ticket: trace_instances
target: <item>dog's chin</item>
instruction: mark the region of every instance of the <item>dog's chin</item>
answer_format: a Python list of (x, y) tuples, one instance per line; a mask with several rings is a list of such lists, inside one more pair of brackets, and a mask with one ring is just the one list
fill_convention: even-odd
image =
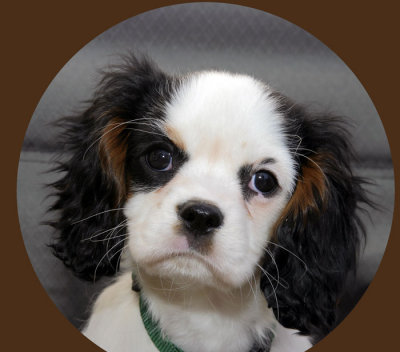
[(231, 280), (230, 279), (229, 275), (225, 275), (211, 262), (200, 254), (193, 252), (188, 252), (186, 253), (182, 253), (167, 255), (148, 262), (144, 265), (139, 265), (140, 270), (151, 276), (183, 283), (194, 285), (198, 284), (212, 287), (224, 290), (230, 287), (236, 287), (238, 283)]

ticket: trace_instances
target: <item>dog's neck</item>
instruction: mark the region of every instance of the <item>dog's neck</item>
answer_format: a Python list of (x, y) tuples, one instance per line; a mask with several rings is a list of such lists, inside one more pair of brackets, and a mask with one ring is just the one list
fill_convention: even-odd
[(268, 308), (265, 298), (259, 288), (259, 280), (256, 278), (240, 287), (226, 290), (199, 284), (198, 282), (188, 282), (188, 280), (168, 279), (150, 276), (142, 272), (138, 278), (141, 289), (141, 294), (146, 299), (151, 314), (159, 323), (160, 329), (176, 344), (186, 350), (204, 352), (219, 351), (248, 352), (254, 344), (261, 343), (269, 338), (270, 331), (275, 323), (275, 319), (272, 313)]

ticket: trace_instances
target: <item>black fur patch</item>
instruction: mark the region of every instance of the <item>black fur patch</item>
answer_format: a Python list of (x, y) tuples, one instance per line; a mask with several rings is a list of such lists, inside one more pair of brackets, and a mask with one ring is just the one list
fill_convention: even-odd
[[(310, 335), (317, 341), (323, 337), (336, 326), (336, 308), (347, 275), (355, 269), (360, 244), (365, 232), (358, 213), (363, 204), (372, 205), (362, 186), (366, 181), (352, 174), (351, 164), (354, 158), (343, 120), (338, 117), (312, 114), (277, 93), (273, 95), (280, 103), (279, 111), (285, 118), (287, 142), (298, 168), (298, 185), (292, 197), (297, 197), (296, 193), (305, 182), (311, 182), (307, 196), (314, 199), (303, 199), (291, 208), (287, 209), (277, 225), (274, 239), (268, 248), (275, 261), (271, 261), (271, 255), (266, 255), (263, 267), (269, 273), (278, 276), (277, 267), (281, 284), (276, 285), (263, 275), (260, 284), (266, 295), (269, 305), (274, 311), (275, 315), (285, 327), (297, 329), (303, 334)], [(305, 180), (310, 175), (304, 173), (311, 168), (323, 175), (323, 179)]]
[(243, 196), (243, 198), (247, 201), (249, 201), (253, 196), (257, 195), (257, 193), (251, 189), (250, 189), (248, 185), (251, 179), (253, 171), (253, 169), (252, 165), (245, 165), (240, 168), (240, 169), (238, 173), (238, 177), (240, 184)]
[[(242, 166), (239, 170), (237, 174), (241, 188), (243, 196), (243, 198), (247, 201), (249, 201), (252, 197), (257, 195), (257, 192), (256, 192), (249, 188), (249, 183), (253, 175), (254, 171), (254, 165), (251, 165), (247, 164)], [(275, 163), (275, 160), (271, 158), (267, 158), (260, 162), (261, 165), (265, 165), (273, 163)], [(269, 195), (268, 193), (268, 197), (275, 195), (279, 190), (279, 184), (277, 184), (277, 188), (272, 192), (271, 191)]]
[[(123, 65), (116, 67), (110, 72), (106, 73), (88, 109), (81, 114), (61, 120), (60, 124), (66, 129), (64, 142), (64, 153), (72, 153), (68, 161), (60, 163), (56, 170), (62, 173), (62, 177), (51, 186), (55, 188), (56, 201), (50, 209), (58, 212), (58, 219), (50, 223), (57, 231), (58, 237), (51, 246), (58, 257), (79, 276), (85, 279), (92, 280), (105, 275), (112, 275), (118, 270), (120, 253), (123, 247), (126, 231), (125, 218), (121, 209), (130, 193), (137, 190), (146, 191), (159, 187), (169, 181), (186, 157), (183, 152), (177, 149), (150, 121), (162, 121), (165, 117), (163, 108), (179, 85), (178, 80), (163, 73), (146, 59), (139, 60), (130, 56)], [(166, 145), (172, 150), (176, 158), (173, 170), (157, 176), (144, 164), (144, 153), (154, 144)], [(113, 152), (108, 153), (101, 149), (110, 148), (122, 141), (127, 149), (126, 157), (119, 161), (121, 165), (117, 179), (107, 168), (115, 166), (107, 160), (113, 157)], [(102, 144), (101, 142), (115, 132), (115, 128), (121, 129), (115, 139)]]

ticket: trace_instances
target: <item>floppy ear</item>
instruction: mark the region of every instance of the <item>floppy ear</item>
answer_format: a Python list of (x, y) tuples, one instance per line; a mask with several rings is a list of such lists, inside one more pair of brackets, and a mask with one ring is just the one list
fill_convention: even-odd
[(56, 170), (63, 174), (59, 180), (51, 185), (55, 190), (56, 201), (50, 210), (57, 211), (58, 218), (50, 223), (57, 231), (58, 236), (51, 245), (55, 255), (59, 258), (79, 276), (85, 279), (93, 280), (104, 275), (112, 275), (118, 270), (120, 254), (123, 248), (126, 232), (125, 219), (122, 209), (129, 194), (129, 174), (127, 168), (127, 152), (130, 148), (132, 128), (128, 125), (143, 115), (143, 106), (147, 104), (145, 96), (153, 86), (159, 84), (162, 73), (146, 60), (139, 61), (133, 57), (127, 59), (126, 64), (105, 75), (88, 109), (79, 116), (62, 119), (60, 124), (65, 130), (63, 137), (64, 148), (63, 154), (70, 154), (69, 160), (61, 162)]
[(361, 236), (364, 232), (357, 210), (361, 203), (370, 203), (362, 187), (364, 180), (353, 175), (351, 168), (353, 156), (348, 140), (348, 136), (341, 119), (334, 117), (310, 115), (302, 108), (291, 103), (285, 99), (280, 99), (281, 103), (280, 111), (286, 119), (288, 142), (298, 166), (297, 185), (275, 228), (275, 232), (270, 244), (265, 258), (264, 269), (275, 276), (279, 275), (280, 284), (276, 285), (263, 275), (261, 282), (269, 304), (274, 310), (275, 315), (284, 327), (298, 329), (302, 333), (313, 336), (317, 340), (323, 337), (334, 328), (336, 321), (335, 311), (347, 274), (355, 268)]
[(93, 107), (80, 117), (67, 121), (70, 125), (68, 146), (72, 152), (72, 156), (68, 161), (60, 163), (57, 171), (64, 173), (63, 177), (52, 185), (56, 190), (57, 199), (51, 209), (59, 211), (59, 219), (50, 223), (58, 232), (58, 239), (51, 244), (55, 255), (59, 258), (79, 276), (89, 280), (115, 273), (118, 267), (119, 254), (123, 247), (125, 231), (124, 219), (122, 208), (127, 196), (127, 179), (125, 164), (127, 141), (129, 134), (125, 129), (120, 119), (103, 114), (99, 121), (92, 115), (97, 109)]

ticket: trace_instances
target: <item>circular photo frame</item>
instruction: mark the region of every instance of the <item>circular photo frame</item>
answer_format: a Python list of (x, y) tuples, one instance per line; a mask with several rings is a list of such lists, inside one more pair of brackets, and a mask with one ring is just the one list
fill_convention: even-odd
[[(43, 287), (65, 317), (104, 350), (156, 350), (210, 351), (304, 351), (324, 337), (349, 314), (372, 281), (384, 253), (392, 221), (394, 201), (394, 176), (388, 140), (374, 105), (358, 79), (336, 54), (306, 31), (274, 15), (247, 7), (218, 3), (193, 3), (164, 7), (135, 16), (105, 31), (80, 50), (58, 73), (42, 97), (28, 126), (20, 158), (18, 176), (18, 210), (22, 235), (31, 263)], [(167, 247), (169, 260), (151, 269), (143, 263)], [(123, 316), (121, 306), (115, 307), (114, 295), (137, 307), (129, 318)], [(260, 123), (260, 111), (268, 112), (266, 127)], [(129, 336), (119, 328), (118, 321), (134, 332)], [(181, 255), (186, 249), (194, 259)], [(254, 310), (239, 312), (250, 305)], [(157, 289), (167, 296), (155, 295)], [(163, 232), (159, 227), (175, 229)]]

